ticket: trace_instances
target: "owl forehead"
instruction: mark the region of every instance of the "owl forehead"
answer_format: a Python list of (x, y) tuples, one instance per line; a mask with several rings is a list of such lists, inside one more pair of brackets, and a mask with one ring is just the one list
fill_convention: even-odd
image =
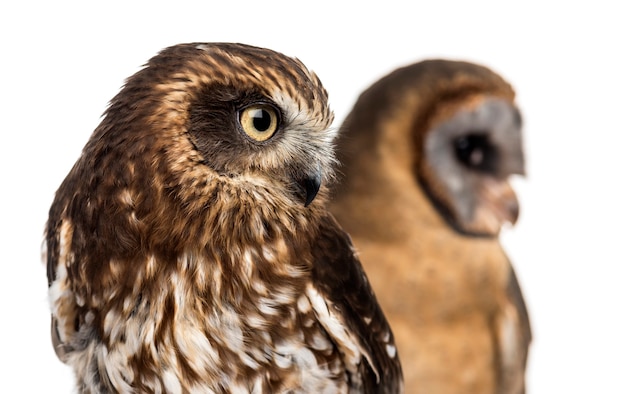
[[(214, 85), (230, 86), (241, 92), (254, 92), (263, 96), (277, 104), (285, 113), (287, 119), (295, 119), (303, 115), (323, 127), (329, 127), (333, 116), (328, 104), (327, 92), (316, 75), (310, 71), (297, 59), (288, 57), (272, 50), (239, 44), (196, 44), (193, 48), (192, 56), (187, 58), (180, 70), (173, 72), (167, 82), (162, 86), (174, 95), (184, 92), (199, 94)], [(179, 81), (184, 81), (185, 87), (180, 86)]]
[(468, 127), (474, 129), (490, 129), (494, 128), (498, 129), (507, 126), (515, 126), (519, 127), (521, 122), (521, 116), (515, 104), (507, 99), (497, 95), (481, 93), (465, 96), (458, 100), (450, 102), (442, 102), (437, 110), (433, 114), (430, 126), (435, 128), (443, 123), (450, 125), (448, 128), (454, 129), (459, 133), (466, 133)]

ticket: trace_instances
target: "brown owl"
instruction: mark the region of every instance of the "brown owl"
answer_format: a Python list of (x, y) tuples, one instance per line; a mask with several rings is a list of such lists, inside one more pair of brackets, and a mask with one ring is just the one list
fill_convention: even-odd
[(500, 230), (504, 223), (515, 223), (518, 215), (518, 202), (509, 182), (510, 175), (524, 173), (520, 112), (514, 102), (514, 92), (507, 82), (487, 68), (466, 62), (429, 60), (398, 69), (374, 84), (361, 95), (342, 126), (338, 144), (338, 157), (342, 163), (342, 181), (335, 194), (331, 209), (344, 229), (350, 233), (374, 289), (395, 334), (402, 361), (407, 393), (451, 393), (524, 393), (527, 354), (531, 336), (527, 312), (513, 269), (498, 240)]
[(325, 207), (334, 162), (332, 120), (326, 92), (317, 77), (298, 60), (267, 49), (229, 43), (194, 43), (167, 47), (127, 80), (54, 197), (46, 230), (47, 261), (53, 344), (59, 358), (74, 368), (79, 393), (263, 393), (346, 392), (393, 393), (401, 390), (401, 370), (392, 334), (347, 236)]

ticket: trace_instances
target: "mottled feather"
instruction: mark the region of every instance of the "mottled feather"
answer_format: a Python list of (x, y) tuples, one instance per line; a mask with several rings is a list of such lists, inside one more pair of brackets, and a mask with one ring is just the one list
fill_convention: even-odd
[[(332, 117), (326, 93), (318, 78), (297, 60), (270, 50), (238, 44), (196, 43), (167, 47), (131, 78), (113, 100), (76, 163), (56, 193), (46, 229), (47, 265), (52, 322), (52, 341), (59, 358), (74, 369), (79, 393), (306, 392), (398, 392), (402, 378), (397, 355), (377, 359), (394, 340), (364, 276), (351, 274), (352, 286), (345, 298), (333, 298), (337, 289), (321, 281), (333, 283), (333, 276), (362, 270), (344, 233), (326, 212), (327, 184), (332, 180), (334, 163)], [(242, 116), (251, 107), (254, 111), (261, 128), (258, 136), (245, 128)], [(371, 312), (371, 320), (365, 325), (361, 316), (342, 312), (361, 307)], [(346, 334), (338, 336), (327, 328), (330, 320), (342, 326)], [(321, 252), (333, 236), (342, 249)], [(328, 267), (327, 257), (336, 255), (336, 268)], [(276, 126), (266, 136), (266, 124)], [(325, 307), (330, 313), (322, 316), (317, 312)]]

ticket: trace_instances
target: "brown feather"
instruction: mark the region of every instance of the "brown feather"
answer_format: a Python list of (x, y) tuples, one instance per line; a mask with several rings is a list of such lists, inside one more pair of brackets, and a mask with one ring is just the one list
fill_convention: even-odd
[[(79, 393), (129, 392), (319, 392), (326, 390), (341, 392), (368, 390), (394, 393), (402, 374), (375, 382), (360, 376), (367, 375), (366, 361), (388, 344), (361, 333), (349, 331), (363, 329), (353, 317), (329, 316), (348, 324), (345, 331), (358, 340), (344, 345), (311, 303), (326, 305), (330, 301), (318, 295), (315, 269), (320, 237), (345, 237), (336, 224), (326, 225), (326, 184), (333, 177), (332, 114), (327, 103), (327, 94), (318, 79), (297, 60), (266, 49), (237, 44), (182, 44), (164, 50), (126, 82), (85, 147), (83, 153), (58, 190), (50, 211), (46, 235), (48, 250), (47, 264), (53, 319), (53, 342), (60, 358), (75, 369)], [(241, 109), (258, 102), (270, 105), (280, 114), (279, 130), (263, 144), (249, 139), (237, 121)], [(302, 179), (322, 179), (322, 187), (310, 206), (303, 206), (311, 191), (302, 189)], [(345, 345), (367, 350), (350, 359), (340, 351)], [(370, 294), (358, 302), (375, 305), (376, 299)], [(339, 310), (349, 310), (343, 299), (338, 302)], [(359, 265), (355, 259), (344, 259), (346, 265)], [(376, 327), (387, 327), (382, 314)], [(351, 255), (349, 243), (340, 244)], [(387, 362), (399, 366), (397, 357)]]

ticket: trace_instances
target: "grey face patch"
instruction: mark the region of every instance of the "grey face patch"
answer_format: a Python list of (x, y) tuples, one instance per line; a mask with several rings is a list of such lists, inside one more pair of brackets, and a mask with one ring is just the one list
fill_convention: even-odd
[(504, 180), (511, 174), (524, 174), (524, 158), (522, 148), (521, 117), (519, 111), (507, 101), (495, 98), (488, 98), (474, 108), (460, 110), (447, 121), (439, 124), (427, 132), (424, 148), (425, 163), (435, 173), (435, 177), (441, 184), (438, 189), (443, 189), (448, 196), (452, 206), (447, 208), (452, 211), (452, 215), (460, 220), (472, 220), (477, 204), (479, 184), (487, 177)]

